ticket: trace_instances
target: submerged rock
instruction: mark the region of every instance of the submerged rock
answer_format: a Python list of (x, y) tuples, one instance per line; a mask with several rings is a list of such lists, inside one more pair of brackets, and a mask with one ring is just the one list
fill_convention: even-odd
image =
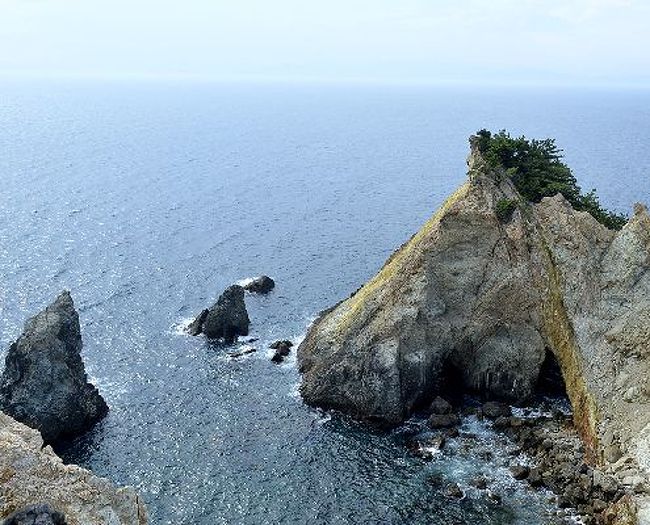
[[(86, 470), (74, 465), (65, 465), (49, 446), (45, 446), (39, 432), (28, 427), (0, 412), (0, 520), (7, 519), (9, 523), (42, 523), (37, 521), (21, 521), (37, 514), (48, 516), (41, 505), (36, 508), (30, 506), (37, 502), (48, 505), (63, 515), (68, 525), (147, 525), (147, 513), (144, 504), (134, 490), (128, 487), (117, 488), (107, 480), (96, 476)], [(53, 520), (54, 513), (50, 513), (51, 523), (62, 523)], [(18, 509), (23, 509), (13, 514)]]
[(490, 419), (495, 419), (503, 417), (508, 418), (512, 415), (512, 408), (507, 404), (498, 402), (490, 401), (485, 403), (482, 407), (482, 414), (486, 417)]
[[(340, 410), (358, 418), (397, 424), (437, 393), (450, 388), (520, 405), (535, 393), (547, 350), (556, 357), (573, 409), (575, 425), (584, 441), (588, 460), (604, 461), (603, 435), (614, 430), (621, 454), (631, 454), (647, 473), (650, 469), (650, 345), (650, 216), (645, 206), (637, 205), (633, 216), (620, 231), (609, 230), (588, 213), (577, 211), (559, 194), (535, 204), (527, 203), (506, 175), (490, 167), (479, 151), (477, 139), (470, 139), (469, 180), (451, 196), (419, 232), (392, 255), (378, 274), (350, 297), (320, 315), (298, 349), (298, 364), (303, 376), (300, 391), (307, 404)], [(506, 201), (519, 203), (507, 224), (497, 217), (498, 203)]]
[(35, 504), (29, 505), (13, 513), (4, 521), (2, 525), (67, 525), (64, 515), (59, 512), (54, 510), (49, 504)]
[(273, 279), (265, 275), (262, 275), (243, 285), (244, 289), (252, 293), (267, 294), (275, 287), (275, 283)]
[(207, 310), (203, 310), (189, 326), (187, 331), (192, 335), (204, 334), (211, 339), (222, 339), (229, 344), (233, 343), (238, 336), (248, 335), (250, 322), (244, 299), (244, 289), (238, 285), (232, 285), (224, 291), (213, 306)]
[(5, 359), (5, 368), (0, 381), (0, 409), (21, 422), (40, 431), (45, 441), (49, 443), (81, 434), (107, 414), (108, 406), (95, 387), (88, 382), (81, 356), (82, 344), (79, 320), (70, 293), (66, 291), (60, 294), (56, 300), (43, 311), (27, 321), (23, 333), (17, 341), (11, 345)]
[(258, 350), (257, 349), (253, 347), (246, 347), (241, 350), (236, 352), (232, 352), (228, 354), (228, 357), (233, 358), (237, 358), (242, 357), (249, 354), (254, 353)]

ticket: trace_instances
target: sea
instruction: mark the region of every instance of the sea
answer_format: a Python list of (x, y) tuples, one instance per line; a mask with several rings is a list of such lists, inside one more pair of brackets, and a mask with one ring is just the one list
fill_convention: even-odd
[[(61, 456), (117, 483), (135, 486), (147, 504), (152, 524), (491, 524), (496, 525), (565, 523), (550, 495), (513, 480), (507, 468), (513, 461), (525, 462), (512, 443), (472, 417), (464, 417), (459, 436), (425, 460), (408, 449), (408, 440), (424, 427), (418, 416), (391, 430), (373, 428), (340, 415), (309, 408), (300, 399), (295, 351), (283, 365), (271, 363), (270, 342), (287, 338), (298, 344), (319, 312), (346, 297), (377, 272), (386, 258), (418, 229), (465, 177), (469, 135), (482, 128), (535, 138), (554, 137), (584, 190), (596, 189), (604, 206), (629, 214), (635, 201), (650, 202), (650, 91), (630, 90), (423, 86), (353, 84), (219, 83), (5, 79), (0, 84), (0, 359), (21, 332), (24, 321), (50, 303), (62, 289), (70, 289), (80, 315), (84, 347), (82, 353), (88, 375), (110, 405), (110, 415), (87, 434), (60, 448)], [(231, 284), (261, 274), (275, 278), (277, 288), (267, 296), (246, 295), (253, 340), (227, 348), (184, 333), (186, 324)], [(456, 482), (464, 492), (463, 498), (449, 498), (445, 487)], [(227, 353), (248, 346), (258, 351), (234, 360)], [(472, 479), (487, 476), (489, 491), (473, 489)]]

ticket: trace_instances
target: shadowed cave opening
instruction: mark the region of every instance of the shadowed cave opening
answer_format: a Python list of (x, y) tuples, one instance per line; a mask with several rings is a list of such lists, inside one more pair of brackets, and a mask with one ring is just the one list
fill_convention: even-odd
[(547, 348), (545, 358), (542, 364), (536, 386), (536, 395), (542, 396), (568, 399), (566, 388), (562, 373), (561, 368), (557, 359), (553, 352)]
[[(545, 357), (542, 363), (533, 395), (524, 404), (533, 404), (547, 398), (551, 398), (566, 401), (566, 405), (570, 406), (564, 380), (559, 362), (553, 352), (547, 347)], [(437, 390), (437, 394), (448, 400), (453, 404), (458, 406), (464, 404), (469, 394), (470, 398), (485, 400), (503, 400), (469, 390), (465, 383), (463, 372), (449, 359), (444, 362)], [(427, 398), (423, 406), (432, 400)]]

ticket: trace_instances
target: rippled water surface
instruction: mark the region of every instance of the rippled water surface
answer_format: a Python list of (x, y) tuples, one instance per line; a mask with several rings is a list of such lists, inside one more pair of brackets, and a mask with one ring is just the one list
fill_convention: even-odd
[[(306, 408), (297, 394), (299, 378), (293, 358), (280, 367), (270, 363), (268, 345), (274, 338), (300, 339), (317, 312), (349, 294), (378, 269), (386, 257), (415, 231), (465, 176), (466, 136), (482, 127), (557, 138), (583, 187), (597, 187), (604, 204), (626, 212), (634, 200), (650, 201), (650, 96), (641, 92), (514, 91), (322, 86), (238, 86), (60, 83), (8, 83), (0, 86), (0, 337), (3, 350), (19, 335), (24, 320), (50, 302), (61, 289), (70, 288), (80, 311), (88, 372), (111, 406), (109, 418), (66, 450), (64, 456), (120, 483), (132, 484), (144, 495), (154, 524), (279, 523), (546, 524), (546, 498), (510, 480), (504, 461), (507, 445), (474, 420), (464, 421), (465, 440), (451, 441), (447, 454), (427, 463), (409, 454), (403, 442), (419, 427), (416, 421), (387, 434)], [(237, 360), (227, 359), (224, 349), (181, 334), (180, 327), (232, 282), (265, 272), (277, 280), (277, 289), (267, 297), (246, 297), (258, 352)], [(464, 487), (479, 472), (487, 473), (504, 499), (501, 505), (469, 489), (463, 501), (445, 499), (438, 482), (458, 482)]]

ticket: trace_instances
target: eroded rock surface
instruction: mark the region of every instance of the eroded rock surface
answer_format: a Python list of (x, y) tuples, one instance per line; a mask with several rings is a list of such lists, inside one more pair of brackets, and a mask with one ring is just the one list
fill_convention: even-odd
[(40, 431), (46, 442), (51, 443), (63, 438), (71, 437), (82, 433), (107, 414), (108, 406), (95, 387), (88, 382), (81, 356), (82, 344), (79, 321), (70, 293), (65, 291), (43, 311), (27, 321), (22, 336), (10, 347), (5, 360), (5, 367), (0, 383), (0, 409), (21, 422)]
[[(412, 239), (393, 254), (378, 274), (349, 298), (322, 314), (310, 329), (298, 352), (303, 398), (312, 405), (341, 410), (359, 418), (397, 424), (436, 395), (451, 376), (457, 389), (522, 404), (534, 393), (547, 348), (557, 357), (574, 412), (575, 421), (591, 461), (603, 462), (605, 446), (615, 445), (623, 456), (630, 457), (646, 472), (650, 470), (650, 271), (650, 217), (646, 208), (637, 204), (633, 217), (620, 232), (608, 230), (587, 213), (575, 211), (561, 195), (533, 204), (525, 203), (507, 177), (488, 168), (475, 146), (469, 156), (469, 178)], [(498, 220), (497, 204), (505, 199), (519, 203), (508, 223)]]
[(130, 487), (117, 488), (105, 479), (94, 476), (88, 471), (73, 465), (65, 465), (49, 446), (44, 446), (40, 433), (16, 421), (0, 411), (0, 520), (30, 505), (45, 504), (63, 514), (67, 525), (146, 525), (148, 516), (143, 502)]

